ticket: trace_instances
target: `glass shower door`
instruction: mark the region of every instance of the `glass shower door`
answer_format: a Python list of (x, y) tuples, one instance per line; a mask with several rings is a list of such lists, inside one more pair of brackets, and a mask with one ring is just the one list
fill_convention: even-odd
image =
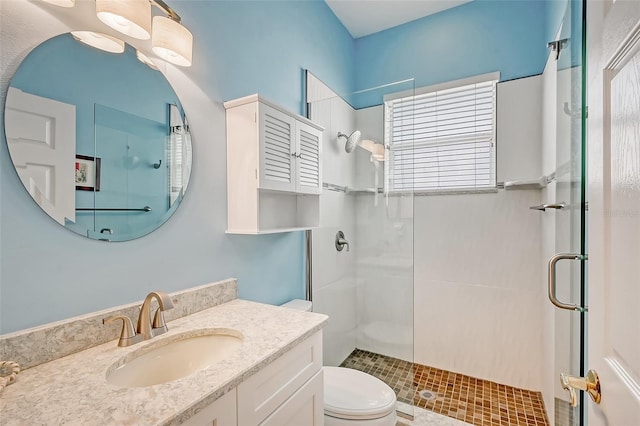
[[(586, 313), (582, 307), (587, 305), (585, 298), (586, 227), (586, 213), (584, 125), (586, 115), (584, 95), (583, 52), (583, 1), (568, 1), (560, 37), (555, 49), (558, 54), (556, 64), (557, 89), (556, 120), (556, 159), (555, 194), (556, 203), (565, 205), (555, 210), (555, 248), (557, 260), (555, 271), (555, 296), (558, 303), (554, 309), (555, 319), (554, 424), (559, 425), (584, 425), (582, 411), (583, 401), (581, 392), (577, 407), (572, 407), (568, 392), (561, 388), (559, 377), (561, 373), (584, 377)], [(554, 292), (550, 287), (551, 299)]]
[[(400, 416), (413, 418), (416, 387), (414, 383), (413, 286), (413, 192), (385, 194), (383, 190), (387, 143), (385, 133), (384, 96), (391, 93), (402, 93), (412, 97), (414, 90), (413, 80), (388, 84), (377, 88), (339, 95), (308, 71), (307, 76), (307, 115), (313, 121), (323, 126), (323, 191), (319, 198), (320, 226), (311, 230), (311, 279), (314, 311), (329, 315), (331, 320), (324, 330), (323, 351), (324, 365), (345, 367), (359, 370), (379, 378), (393, 389), (398, 400), (397, 411)], [(349, 246), (336, 244), (338, 234), (348, 241)], [(354, 144), (349, 150), (349, 138)], [(359, 134), (360, 139), (350, 139)]]

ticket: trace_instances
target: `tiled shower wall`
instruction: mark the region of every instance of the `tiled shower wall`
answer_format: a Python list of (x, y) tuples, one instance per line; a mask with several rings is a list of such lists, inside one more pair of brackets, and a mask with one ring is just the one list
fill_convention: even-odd
[[(541, 311), (544, 295), (542, 283), (543, 272), (540, 267), (541, 213), (528, 208), (541, 202), (541, 190), (500, 190), (489, 194), (417, 196), (415, 200), (415, 362), (530, 390), (541, 390), (542, 326)], [(541, 76), (535, 76), (498, 84), (497, 143), (497, 181), (505, 181), (540, 178), (541, 173)]]
[[(331, 319), (324, 331), (323, 357), (325, 365), (339, 365), (356, 346), (357, 313), (356, 306), (355, 262), (358, 245), (355, 239), (355, 198), (340, 192), (330, 191), (325, 189), (320, 198), (320, 227), (312, 230), (312, 271), (314, 311), (329, 315)], [(354, 110), (321, 82), (311, 75), (307, 79), (308, 99), (312, 101), (310, 107), (311, 119), (326, 128), (323, 134), (323, 181), (329, 183), (342, 186), (353, 186), (355, 179), (355, 161), (344, 149), (344, 143), (337, 140), (337, 132), (349, 134), (355, 129), (355, 119)], [(350, 250), (337, 251), (334, 244), (336, 232), (343, 231), (346, 239), (350, 242)]]

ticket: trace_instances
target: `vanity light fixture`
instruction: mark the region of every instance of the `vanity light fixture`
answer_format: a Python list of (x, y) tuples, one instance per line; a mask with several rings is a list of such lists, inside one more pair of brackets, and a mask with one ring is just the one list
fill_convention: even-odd
[[(192, 65), (193, 42), (193, 36), (189, 30), (181, 24), (181, 17), (162, 0), (95, 0), (96, 6), (96, 14), (99, 20), (115, 30), (136, 39), (146, 40), (151, 38), (153, 52), (166, 61), (179, 66), (188, 67)], [(42, 0), (49, 3), (65, 7), (73, 7), (76, 0)], [(155, 16), (152, 23), (152, 14), (151, 5), (158, 7), (167, 16)], [(79, 39), (79, 40), (98, 48), (111, 52), (112, 51)]]
[(124, 41), (108, 35), (89, 31), (72, 31), (71, 34), (77, 40), (92, 47), (111, 53), (123, 53), (125, 49)]
[(124, 34), (137, 39), (145, 40), (151, 38), (151, 5), (149, 0), (96, 0), (96, 15), (101, 21), (110, 27)]
[[(182, 25), (180, 16), (161, 0), (96, 0), (96, 13), (99, 19), (112, 28), (129, 36), (140, 39), (151, 39), (153, 52), (164, 60), (176, 65), (185, 67), (192, 66), (192, 55), (193, 37), (189, 30)], [(153, 26), (151, 19), (151, 4), (159, 8), (166, 16), (153, 16)]]
[(136, 56), (138, 60), (148, 66), (152, 69), (155, 70), (159, 70), (159, 69), (155, 63), (146, 55), (139, 50), (136, 50)]
[(44, 1), (51, 4), (58, 6), (70, 8), (75, 6), (75, 0), (42, 0)]
[(169, 14), (169, 17), (157, 16), (153, 17), (152, 51), (163, 59), (178, 66), (188, 67), (192, 65), (192, 55), (193, 37), (189, 30), (181, 25), (179, 16)]

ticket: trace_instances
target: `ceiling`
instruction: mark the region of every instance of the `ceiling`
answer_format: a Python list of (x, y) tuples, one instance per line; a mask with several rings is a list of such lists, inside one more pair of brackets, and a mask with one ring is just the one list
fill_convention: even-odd
[(358, 38), (367, 35), (406, 23), (468, 2), (473, 0), (325, 0), (328, 5), (354, 38)]

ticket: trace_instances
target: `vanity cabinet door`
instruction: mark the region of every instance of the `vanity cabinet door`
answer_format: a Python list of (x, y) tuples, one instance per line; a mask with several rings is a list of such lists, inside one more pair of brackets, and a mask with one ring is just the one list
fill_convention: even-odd
[(293, 395), (263, 422), (259, 425), (264, 426), (322, 426), (324, 423), (323, 372), (321, 370), (309, 381)]
[(296, 122), (294, 118), (262, 103), (258, 106), (259, 116), (260, 158), (259, 189), (265, 189), (294, 192), (296, 191)]
[[(320, 372), (322, 365), (322, 332), (318, 332), (249, 378), (238, 386), (238, 426), (255, 426), (260, 424), (288, 403), (290, 398)], [(314, 403), (322, 399), (322, 389), (320, 395), (312, 397)], [(309, 423), (298, 423), (306, 426)], [(277, 422), (269, 424), (277, 425)]]
[(237, 393), (235, 388), (234, 388), (210, 405), (206, 407), (183, 423), (181, 425), (192, 426), (237, 426), (237, 406), (236, 402)]

